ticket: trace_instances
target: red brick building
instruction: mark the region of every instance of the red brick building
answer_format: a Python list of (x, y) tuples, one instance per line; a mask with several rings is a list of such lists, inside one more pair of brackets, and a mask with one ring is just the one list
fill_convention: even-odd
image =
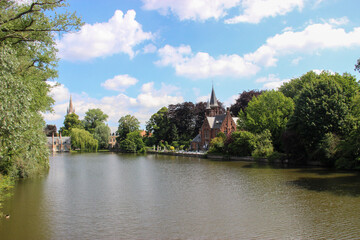
[(218, 133), (221, 132), (225, 133), (226, 135), (230, 134), (236, 130), (236, 123), (238, 118), (232, 117), (228, 107), (225, 114), (221, 114), (220, 107), (217, 99), (215, 95), (214, 88), (212, 89), (210, 100), (207, 104), (206, 112), (206, 116), (198, 135), (195, 137), (191, 143), (191, 150), (204, 150), (208, 149), (210, 143), (213, 138), (215, 138)]

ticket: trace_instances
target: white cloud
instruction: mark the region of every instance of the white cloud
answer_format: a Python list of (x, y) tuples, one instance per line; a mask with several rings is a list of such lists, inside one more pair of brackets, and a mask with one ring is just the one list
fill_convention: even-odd
[(144, 32), (141, 25), (135, 19), (136, 13), (134, 10), (130, 10), (124, 15), (122, 11), (116, 9), (114, 16), (107, 22), (91, 24), (86, 24), (82, 26), (80, 31), (75, 33), (67, 33), (57, 42), (57, 46), (59, 49), (59, 57), (68, 60), (87, 60), (100, 57), (110, 56), (114, 54), (123, 53), (128, 54), (132, 59), (135, 54), (133, 48), (138, 45), (147, 40), (151, 40), (154, 35), (150, 32)]
[(170, 13), (170, 12), (178, 16), (180, 20), (198, 20), (203, 21), (211, 18), (218, 19), (223, 17), (227, 15), (227, 10), (239, 5), (240, 0), (184, 0), (142, 0), (144, 4), (144, 9), (149, 10), (156, 10), (160, 12), (160, 14), (166, 15)]
[(264, 18), (270, 17), (274, 17), (278, 15), (284, 15), (292, 11), (297, 8), (300, 10), (304, 7), (304, 0), (243, 0), (242, 2), (243, 14), (226, 20), (225, 23), (232, 24), (241, 22), (252, 23), (258, 23)]
[[(142, 85), (141, 91), (137, 97), (131, 97), (121, 93), (115, 96), (107, 96), (100, 99), (89, 97), (86, 93), (76, 94), (72, 94), (73, 104), (74, 105), (76, 114), (82, 119), (87, 111), (94, 108), (100, 108), (103, 112), (109, 116), (108, 122), (110, 126), (117, 126), (117, 123), (121, 116), (129, 114), (136, 116), (142, 125), (160, 108), (172, 104), (179, 103), (184, 101), (183, 97), (180, 95), (179, 88), (175, 86), (162, 83), (161, 88), (159, 89), (155, 89), (153, 81)], [(69, 98), (57, 99), (53, 108), (55, 112), (44, 114), (45, 121), (54, 121), (64, 119), (68, 105)]]
[(329, 23), (336, 26), (343, 25), (347, 25), (345, 24), (349, 23), (349, 19), (345, 16), (345, 17), (334, 19), (335, 18), (329, 19)]
[(60, 84), (54, 81), (47, 81), (48, 85), (50, 85), (51, 86), (50, 97), (51, 95), (56, 102), (61, 102), (69, 100), (70, 96), (70, 92), (69, 92), (68, 88), (67, 88), (62, 84)]
[(312, 24), (306, 27), (303, 31), (295, 32), (290, 30), (280, 34), (276, 34), (274, 37), (268, 38), (265, 44), (258, 48), (255, 52), (245, 55), (244, 58), (247, 61), (253, 62), (260, 65), (267, 66), (275, 66), (279, 56), (297, 53), (312, 53), (326, 49), (333, 49), (343, 47), (349, 47), (360, 46), (360, 27), (354, 28), (352, 32), (347, 32), (342, 28), (337, 28), (333, 25), (326, 23), (320, 24)]
[(207, 95), (203, 96), (198, 96), (196, 99), (196, 103), (201, 102), (208, 102), (210, 98), (210, 95)]
[(185, 76), (193, 79), (197, 79), (221, 76), (236, 77), (250, 76), (255, 74), (259, 71), (259, 67), (241, 57), (241, 56), (235, 54), (231, 55), (220, 55), (217, 59), (204, 52), (200, 52), (193, 54), (190, 46), (173, 47), (168, 45), (158, 50), (160, 60), (155, 63), (161, 66), (170, 66), (174, 67), (178, 75)]
[(239, 94), (235, 94), (237, 95), (233, 95), (229, 97), (229, 98), (224, 101), (224, 105), (227, 107), (229, 107), (236, 102), (236, 100), (239, 96)]
[(277, 89), (284, 83), (290, 81), (290, 79), (280, 80), (282, 79), (278, 78), (275, 74), (270, 74), (266, 77), (262, 77), (257, 79), (256, 82), (260, 83), (264, 83), (263, 87), (261, 88), (266, 89)]
[(106, 80), (104, 83), (101, 83), (101, 87), (102, 85), (105, 89), (119, 91), (123, 91), (130, 86), (135, 85), (138, 81), (137, 79), (129, 76), (130, 75), (124, 74), (126, 75), (118, 75), (111, 79)]

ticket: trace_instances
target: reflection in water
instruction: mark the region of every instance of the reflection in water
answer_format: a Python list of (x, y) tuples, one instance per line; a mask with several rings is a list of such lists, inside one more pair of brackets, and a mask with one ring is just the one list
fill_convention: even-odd
[(48, 176), (42, 178), (20, 181), (15, 188), (13, 197), (6, 204), (4, 210), (12, 216), (9, 220), (0, 219), (0, 239), (265, 239), (316, 239), (320, 238), (347, 239), (357, 238), (360, 233), (360, 219), (358, 215), (360, 208), (360, 176), (353, 173), (339, 173), (318, 169), (285, 169), (240, 162), (220, 162), (201, 159), (150, 155), (146, 156), (122, 155), (111, 153), (59, 154), (50, 158), (51, 169)]

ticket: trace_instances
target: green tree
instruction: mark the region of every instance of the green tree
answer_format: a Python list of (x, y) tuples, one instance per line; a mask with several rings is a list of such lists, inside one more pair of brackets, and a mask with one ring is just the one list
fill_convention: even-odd
[(123, 140), (126, 139), (128, 133), (135, 132), (133, 131), (138, 131), (140, 127), (140, 123), (136, 117), (131, 115), (127, 115), (122, 117), (121, 117), (118, 122), (119, 122), (118, 132), (119, 136), (119, 140)]
[(278, 150), (280, 147), (280, 138), (286, 127), (287, 122), (292, 115), (294, 110), (294, 103), (292, 99), (284, 96), (281, 92), (273, 91), (270, 91), (263, 93), (259, 96), (252, 99), (249, 103), (246, 109), (246, 113), (242, 112), (239, 113), (239, 128), (247, 130), (253, 133), (261, 133), (268, 129), (270, 131), (274, 145)]
[(108, 148), (110, 137), (111, 131), (109, 127), (103, 123), (99, 125), (94, 129), (94, 135), (93, 133), (94, 138), (98, 141), (98, 144), (100, 149), (104, 149)]
[(90, 133), (94, 134), (95, 128), (103, 124), (104, 124), (108, 117), (108, 115), (104, 114), (101, 109), (97, 108), (98, 109), (90, 109), (85, 113), (85, 117), (84, 118), (83, 123), (85, 130), (89, 131)]
[(145, 147), (145, 145), (139, 131), (133, 131), (135, 132), (131, 132), (127, 134), (127, 138), (125, 138), (135, 143), (136, 147), (137, 152), (138, 151), (144, 147)]
[(57, 77), (56, 66), (57, 62), (54, 36), (54, 32), (68, 31), (74, 27), (76, 27), (81, 23), (75, 15), (71, 15), (62, 10), (65, 14), (53, 12), (58, 8), (65, 6), (65, 1), (36, 0), (28, 4), (19, 4), (14, 1), (0, 1), (0, 121), (0, 173), (12, 176), (24, 177), (36, 174), (48, 168), (48, 152), (45, 135), (43, 131), (45, 125), (41, 113), (49, 111), (54, 101), (49, 95), (50, 87), (46, 81)]
[(230, 155), (237, 156), (251, 156), (252, 152), (255, 150), (256, 146), (256, 138), (254, 134), (250, 132), (246, 131), (236, 131), (231, 134), (230, 138), (226, 141), (228, 152)]
[(350, 127), (348, 123), (349, 113), (349, 109), (346, 96), (343, 89), (339, 83), (330, 78), (328, 79), (319, 79), (306, 86), (301, 92), (295, 102), (296, 105), (294, 113), (289, 123), (289, 129), (293, 129), (299, 136), (302, 143), (305, 147), (308, 158), (315, 152), (320, 142), (327, 133), (332, 133), (341, 137), (348, 131)]
[(75, 128), (82, 129), (84, 128), (81, 120), (80, 120), (78, 115), (74, 113), (73, 113), (66, 115), (64, 121), (64, 127), (60, 127), (62, 128), (60, 130), (63, 136), (69, 136), (71, 131), (71, 129)]
[(70, 132), (71, 142), (72, 148), (75, 149), (80, 149), (80, 151), (97, 151), (98, 147), (98, 141), (94, 138), (92, 134), (85, 130), (84, 129), (72, 128)]
[(163, 107), (156, 113), (152, 115), (148, 122), (146, 122), (146, 128), (147, 132), (154, 134), (152, 135), (155, 140), (154, 139), (155, 144), (159, 143), (162, 140), (168, 141), (169, 139), (170, 122), (167, 115), (169, 110), (165, 107)]
[(136, 152), (136, 144), (130, 140), (129, 139), (125, 139), (125, 140), (120, 141), (119, 146), (120, 146), (120, 150), (124, 152), (132, 153)]

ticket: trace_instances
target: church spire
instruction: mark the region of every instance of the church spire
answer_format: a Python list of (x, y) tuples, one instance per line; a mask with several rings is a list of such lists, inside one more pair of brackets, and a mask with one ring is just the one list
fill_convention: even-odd
[(218, 107), (218, 103), (217, 98), (216, 99), (214, 88), (212, 84), (212, 90), (210, 100), (210, 106), (213, 107)]
[(70, 99), (69, 106), (67, 110), (67, 114), (75, 113), (75, 107), (74, 109), (72, 101), (72, 97), (70, 94)]

